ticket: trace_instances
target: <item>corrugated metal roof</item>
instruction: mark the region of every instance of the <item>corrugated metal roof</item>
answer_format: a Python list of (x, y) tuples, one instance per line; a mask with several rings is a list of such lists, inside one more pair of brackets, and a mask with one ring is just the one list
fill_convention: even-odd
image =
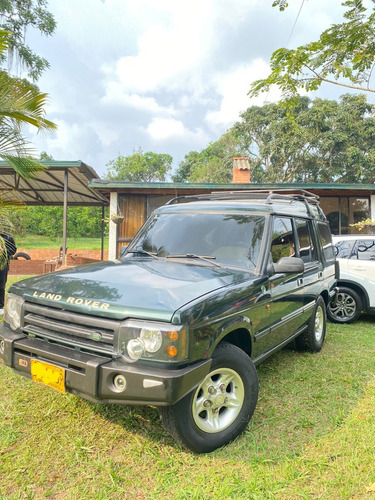
[(94, 179), (88, 182), (88, 186), (93, 189), (104, 193), (112, 191), (140, 192), (167, 191), (172, 193), (189, 191), (196, 192), (202, 191), (229, 190), (247, 190), (266, 189), (273, 190), (288, 189), (322, 191), (368, 191), (375, 194), (375, 184), (347, 184), (329, 183), (325, 184), (317, 183), (264, 183), (260, 184), (254, 183), (239, 184), (233, 183), (184, 183), (162, 182), (137, 182), (117, 181), (105, 179)]
[(38, 173), (36, 178), (32, 179), (24, 179), (15, 173), (14, 169), (1, 160), (0, 165), (0, 198), (4, 200), (16, 197), (26, 205), (63, 205), (64, 199), (64, 181), (66, 171), (68, 176), (67, 191), (67, 201), (69, 206), (100, 206), (108, 203), (108, 199), (101, 193), (88, 186), (88, 182), (100, 178), (93, 168), (80, 161), (40, 161), (46, 167), (45, 170)]

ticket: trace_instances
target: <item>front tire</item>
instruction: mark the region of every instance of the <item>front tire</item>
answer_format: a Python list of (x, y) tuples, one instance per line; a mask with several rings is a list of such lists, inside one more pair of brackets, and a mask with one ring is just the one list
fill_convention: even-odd
[(256, 406), (258, 395), (258, 379), (255, 367), (250, 358), (240, 348), (225, 342), (221, 342), (213, 353), (211, 371), (202, 381), (199, 386), (174, 405), (165, 407), (159, 409), (163, 425), (172, 436), (185, 447), (196, 453), (209, 453), (233, 440), (245, 429), (253, 414)]
[(340, 287), (336, 297), (328, 305), (327, 313), (329, 320), (335, 323), (350, 323), (358, 319), (362, 311), (362, 302), (358, 293), (351, 289), (346, 287)]
[(313, 313), (309, 321), (307, 329), (295, 339), (296, 346), (299, 351), (319, 352), (323, 345), (325, 339), (326, 327), (326, 320), (327, 316), (325, 303), (321, 295), (317, 300)]

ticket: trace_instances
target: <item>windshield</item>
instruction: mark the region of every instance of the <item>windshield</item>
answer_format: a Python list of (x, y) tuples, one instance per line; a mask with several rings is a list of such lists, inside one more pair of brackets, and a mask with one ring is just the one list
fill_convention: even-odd
[(129, 253), (136, 251), (152, 253), (160, 257), (177, 256), (201, 256), (207, 258), (213, 258), (215, 262), (227, 265), (252, 269), (256, 268), (259, 255), (265, 220), (264, 216), (202, 213), (171, 213), (169, 214), (157, 214), (149, 220), (141, 231), (128, 248)]

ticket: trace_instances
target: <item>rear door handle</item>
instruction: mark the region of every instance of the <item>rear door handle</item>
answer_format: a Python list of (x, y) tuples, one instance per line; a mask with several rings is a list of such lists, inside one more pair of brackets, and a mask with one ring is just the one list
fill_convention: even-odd
[(303, 285), (303, 280), (302, 278), (298, 278), (297, 281), (297, 286), (299, 287)]

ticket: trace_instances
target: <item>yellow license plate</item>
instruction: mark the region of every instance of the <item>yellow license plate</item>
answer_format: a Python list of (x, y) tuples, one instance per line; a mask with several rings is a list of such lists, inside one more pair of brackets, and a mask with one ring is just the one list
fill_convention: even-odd
[(31, 373), (33, 381), (42, 383), (47, 385), (65, 394), (65, 369), (43, 362), (33, 359), (31, 361)]

